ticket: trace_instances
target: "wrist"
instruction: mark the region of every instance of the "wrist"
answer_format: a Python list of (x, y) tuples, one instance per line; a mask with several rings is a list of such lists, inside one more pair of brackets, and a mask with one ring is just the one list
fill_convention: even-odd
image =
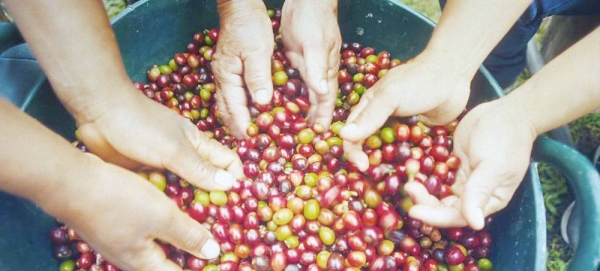
[(284, 2), (284, 6), (287, 3), (291, 3), (292, 5), (297, 4), (304, 4), (304, 3), (312, 5), (320, 5), (321, 8), (325, 7), (329, 7), (335, 9), (333, 10), (337, 11), (338, 4), (338, 0), (287, 0)]
[(133, 85), (128, 79), (120, 82), (114, 81), (110, 84), (103, 86), (99, 86), (82, 88), (76, 92), (65, 93), (59, 94), (59, 90), (57, 93), (62, 102), (78, 124), (88, 123), (93, 121), (106, 114), (106, 112), (112, 111), (116, 105), (122, 105), (126, 102), (134, 101), (143, 96)]
[(501, 119), (501, 123), (507, 126), (506, 129), (513, 129), (529, 135), (532, 143), (540, 133), (538, 131), (534, 121), (532, 121), (525, 106), (518, 101), (511, 99), (508, 96), (489, 102), (490, 110), (486, 113), (485, 117), (489, 119)]
[(539, 115), (535, 108), (535, 104), (540, 102), (533, 100), (526, 95), (537, 87), (531, 85), (532, 82), (528, 82), (513, 91), (505, 97), (495, 101), (502, 111), (513, 112), (513, 115), (517, 115), (513, 121), (521, 123), (534, 132), (536, 137), (552, 129), (544, 126), (544, 125), (539, 119)]
[(233, 13), (240, 11), (254, 11), (258, 10), (260, 11), (264, 11), (265, 16), (267, 16), (267, 8), (262, 0), (217, 0), (217, 9), (222, 21), (223, 19), (227, 19)]

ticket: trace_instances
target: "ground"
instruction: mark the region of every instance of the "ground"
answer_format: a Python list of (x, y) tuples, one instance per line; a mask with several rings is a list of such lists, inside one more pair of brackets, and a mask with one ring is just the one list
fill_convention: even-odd
[[(555, 168), (549, 165), (539, 164), (539, 171), (546, 209), (548, 236), (547, 240), (548, 250), (547, 268), (551, 271), (565, 270), (569, 259), (572, 255), (572, 250), (565, 244), (560, 235), (559, 227), (562, 214), (567, 206), (573, 199), (565, 180)], [(600, 145), (600, 112), (596, 112), (587, 115), (575, 121), (569, 125), (577, 149), (585, 155), (591, 158), (592, 152), (596, 146)], [(396, 0), (404, 3), (432, 19), (436, 22), (441, 14), (437, 0)], [(112, 17), (120, 12), (125, 6), (126, 0), (103, 0), (107, 9), (108, 14)], [(536, 41), (540, 44), (544, 34), (547, 23), (546, 21), (536, 35)], [(526, 70), (519, 78), (516, 84), (517, 86), (529, 79), (529, 74)]]

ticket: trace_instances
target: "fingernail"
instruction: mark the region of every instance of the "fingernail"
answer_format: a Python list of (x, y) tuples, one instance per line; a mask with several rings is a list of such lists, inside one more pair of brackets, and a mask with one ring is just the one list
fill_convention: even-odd
[(355, 124), (347, 124), (342, 128), (340, 132), (345, 135), (354, 133), (357, 129), (357, 125)]
[(255, 94), (255, 102), (263, 105), (269, 103), (271, 99), (271, 95), (269, 93), (266, 89), (259, 89)]
[(224, 170), (218, 170), (215, 174), (215, 176), (214, 181), (220, 186), (225, 189), (228, 189), (232, 187), (235, 181), (235, 177), (231, 174), (228, 172)]
[(213, 259), (219, 256), (220, 252), (220, 247), (218, 243), (214, 240), (212, 239), (208, 239), (203, 246), (201, 250), (202, 255), (208, 259)]
[(322, 94), (326, 94), (328, 91), (327, 85), (327, 81), (324, 79), (320, 81), (320, 93)]

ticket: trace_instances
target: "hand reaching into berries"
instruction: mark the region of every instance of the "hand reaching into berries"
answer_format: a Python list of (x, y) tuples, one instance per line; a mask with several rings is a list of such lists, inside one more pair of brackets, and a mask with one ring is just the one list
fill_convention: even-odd
[(273, 93), (271, 74), (271, 62), (274, 46), (274, 40), (272, 28), (264, 3), (259, 0), (249, 0), (247, 1), (219, 1), (218, 6), (220, 21), (219, 41), (213, 58), (212, 69), (217, 82), (218, 91), (217, 96), (217, 106), (220, 117), (226, 124), (232, 134), (239, 138), (246, 138), (246, 129), (250, 123), (250, 113), (248, 109), (248, 101), (246, 97), (246, 88), (250, 94), (254, 103), (265, 105), (271, 101)]
[[(102, 3), (95, 1), (73, 1), (65, 2), (60, 5), (51, 5), (44, 1), (28, 0), (26, 1), (7, 1), (7, 5), (49, 79), (58, 97), (73, 116), (80, 127), (81, 137), (86, 145), (102, 158), (119, 165), (130, 167), (142, 164), (153, 167), (166, 168), (197, 186), (209, 190), (230, 188), (237, 177), (243, 176), (241, 162), (235, 153), (199, 132), (192, 123), (164, 107), (144, 97), (127, 76), (114, 35)], [(95, 28), (96, 34), (73, 36), (72, 32), (87, 33)], [(65, 23), (55, 14), (60, 13), (70, 19), (69, 24)], [(52, 38), (48, 38), (47, 33), (52, 33)], [(103, 76), (102, 80), (97, 79), (99, 75)], [(34, 17), (43, 19), (29, 20)]]
[[(600, 77), (588, 75), (589, 71), (597, 68), (597, 63), (600, 58), (600, 29), (596, 29), (551, 62), (524, 84), (505, 97), (476, 107), (461, 120), (454, 134), (454, 152), (462, 161), (452, 188), (455, 195), (439, 200), (428, 194), (424, 186), (416, 182), (408, 184), (404, 187), (416, 204), (409, 212), (411, 216), (437, 226), (459, 226), (468, 225), (475, 229), (482, 229), (485, 217), (505, 207), (513, 195), (526, 172), (534, 140), (537, 136), (566, 123), (600, 107), (600, 100), (588, 98), (600, 95)], [(579, 90), (573, 93), (572, 89)]]
[(220, 247), (207, 229), (181, 210), (158, 189), (136, 174), (116, 166), (104, 162), (92, 155), (87, 155), (87, 161), (80, 161), (89, 166), (79, 178), (87, 180), (72, 180), (61, 188), (62, 192), (54, 197), (63, 197), (62, 204), (57, 204), (49, 209), (57, 218), (71, 227), (85, 240), (108, 260), (125, 270), (182, 270), (179, 266), (167, 258), (164, 251), (155, 241), (161, 240), (201, 258), (212, 259), (219, 255)]
[(414, 217), (434, 226), (447, 227), (459, 227), (467, 225), (477, 230), (482, 229), (484, 225), (485, 217), (502, 209), (507, 205), (520, 183), (528, 167), (532, 146), (537, 134), (531, 125), (527, 122), (522, 120), (522, 115), (510, 111), (503, 114), (498, 114), (497, 105), (500, 101), (496, 101), (480, 105), (467, 114), (458, 125), (454, 137), (454, 152), (461, 160), (461, 164), (457, 172), (456, 182), (452, 187), (454, 194), (441, 200), (429, 194), (423, 184), (416, 182), (407, 183), (404, 188), (416, 204), (409, 211), (410, 216)]
[[(348, 119), (347, 125), (341, 136), (345, 141), (344, 148), (347, 158), (362, 170), (366, 170), (368, 166), (367, 158), (360, 148), (362, 141), (382, 126), (389, 116), (403, 116), (418, 115), (425, 124), (445, 124), (457, 117), (468, 101), (470, 82), (483, 61), (532, 1), (502, 1), (493, 9), (486, 8), (489, 3), (482, 1), (449, 1), (423, 53), (416, 57), (413, 62), (391, 69), (388, 74), (363, 95), (359, 103), (353, 110)], [(502, 11), (502, 16), (498, 16), (498, 11)]]
[[(191, 122), (157, 103), (145, 97), (138, 91), (126, 89), (122, 92), (124, 96), (119, 97), (120, 101), (107, 100), (103, 103), (99, 102), (90, 111), (83, 114), (86, 118), (77, 117), (81, 139), (92, 152), (109, 162), (129, 167), (134, 167), (140, 164), (158, 168), (166, 168), (198, 187), (208, 190), (227, 190), (232, 186), (236, 179), (243, 176), (241, 162), (235, 153), (198, 130)], [(118, 103), (118, 107), (113, 106)]]
[(74, 229), (102, 255), (122, 268), (128, 270), (182, 270), (167, 258), (162, 249), (156, 244), (155, 240), (166, 242), (202, 258), (215, 258), (219, 253), (219, 247), (208, 230), (184, 213), (158, 189), (135, 173), (103, 161), (91, 154), (85, 154), (6, 101), (0, 99), (0, 126), (7, 128), (0, 136), (3, 147), (0, 158), (4, 166), (0, 172), (0, 189), (26, 198), (33, 201), (48, 213)]
[(405, 116), (418, 115), (421, 121), (430, 125), (441, 125), (446, 124), (457, 117), (463, 111), (468, 99), (470, 78), (455, 76), (432, 60), (427, 60), (420, 56), (413, 61), (391, 69), (385, 76), (372, 87), (364, 93), (359, 102), (352, 110), (347, 120), (346, 125), (341, 132), (341, 136), (344, 140), (344, 149), (346, 157), (363, 171), (369, 167), (367, 155), (362, 151), (362, 145), (365, 139), (377, 131), (387, 120), (389, 116)]
[(311, 107), (308, 116), (310, 121), (329, 127), (331, 122), (338, 88), (337, 73), (339, 68), (341, 41), (341, 36), (337, 20), (337, 1), (323, 0), (306, 1), (302, 0), (289, 0), (284, 3), (282, 10), (281, 30), (285, 53), (294, 68), (298, 69), (309, 89), (309, 96)]

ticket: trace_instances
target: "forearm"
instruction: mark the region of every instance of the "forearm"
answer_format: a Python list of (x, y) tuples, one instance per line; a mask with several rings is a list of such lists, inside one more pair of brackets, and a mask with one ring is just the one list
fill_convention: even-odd
[(509, 110), (520, 110), (520, 115), (525, 118), (516, 121), (527, 121), (534, 130), (539, 135), (575, 119), (600, 107), (600, 48), (600, 28), (597, 29), (549, 63), (538, 73), (530, 79), (526, 83), (498, 102), (501, 105), (498, 112)]
[(55, 91), (63, 103), (76, 119), (93, 119), (95, 116), (86, 116), (95, 103), (122, 96), (123, 84), (131, 84), (123, 66), (116, 40), (103, 6), (102, 1), (96, 0), (70, 0), (56, 1), (34, 0), (5, 0), (4, 2), (24, 37), (29, 44), (37, 59), (47, 75)]
[(488, 55), (531, 3), (531, 0), (508, 0), (504, 1), (490, 0), (449, 0), (443, 11), (442, 15), (422, 56), (428, 60), (437, 62), (445, 71), (452, 72), (454, 76), (470, 80)]
[(326, 4), (331, 7), (336, 9), (336, 13), (337, 15), (338, 0), (286, 0), (286, 2), (307, 2), (311, 4)]
[(72, 146), (59, 135), (55, 134), (33, 119), (20, 111), (5, 100), (0, 99), (0, 126), (3, 130), (0, 134), (0, 141), (3, 145), (0, 154), (0, 163), (2, 167), (0, 171), (0, 189), (29, 199), (41, 205), (45, 210), (55, 214), (58, 209), (51, 205), (52, 199), (60, 198), (60, 192), (66, 190), (65, 183), (75, 178), (82, 170), (81, 166), (86, 159), (84, 154)]
[(246, 10), (246, 9), (251, 10), (257, 10), (264, 11), (266, 16), (266, 10), (267, 12), (266, 6), (262, 0), (217, 0), (217, 6), (218, 12), (221, 18), (221, 23), (223, 18), (227, 18), (237, 11), (241, 9)]

